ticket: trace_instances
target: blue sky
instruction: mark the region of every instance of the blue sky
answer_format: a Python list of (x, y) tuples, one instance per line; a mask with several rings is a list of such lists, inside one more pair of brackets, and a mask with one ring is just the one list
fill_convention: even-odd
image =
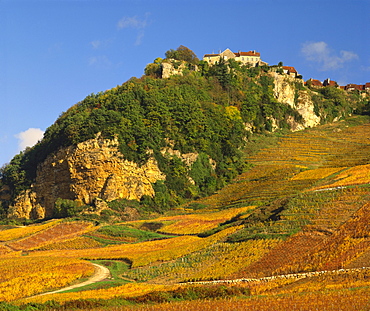
[(305, 80), (312, 78), (322, 80), (329, 78), (341, 84), (370, 82), (370, 37), (368, 33), (370, 26), (370, 0), (235, 0), (231, 1), (219, 0), (155, 0), (24, 0), (0, 0), (0, 92), (1, 96), (0, 145), (0, 165), (9, 162), (13, 156), (42, 137), (43, 131), (55, 121), (61, 113), (90, 94), (106, 90), (121, 84), (133, 76), (140, 78), (146, 65), (158, 57), (163, 57), (166, 51), (183, 45), (193, 50), (200, 59), (205, 54), (229, 48), (235, 52), (255, 50), (261, 53), (261, 59), (272, 65), (281, 61), (286, 65), (295, 67)]

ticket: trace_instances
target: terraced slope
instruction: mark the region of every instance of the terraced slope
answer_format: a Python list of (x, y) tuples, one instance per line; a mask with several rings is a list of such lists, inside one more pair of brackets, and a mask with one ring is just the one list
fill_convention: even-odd
[[(357, 269), (348, 274), (346, 269), (370, 267), (370, 176), (369, 172), (370, 156), (370, 125), (365, 118), (356, 118), (347, 122), (341, 122), (287, 135), (279, 138), (276, 143), (252, 155), (247, 155), (247, 162), (252, 164), (251, 168), (218, 193), (177, 210), (175, 215), (165, 215), (157, 218), (117, 224), (105, 224), (95, 227), (85, 222), (55, 223), (44, 228), (18, 228), (14, 239), (9, 238), (6, 227), (0, 234), (3, 238), (0, 248), (0, 259), (8, 264), (21, 262), (24, 255), (32, 263), (42, 262), (46, 258), (77, 260), (84, 259), (95, 260), (117, 270), (112, 273), (114, 280), (104, 282), (97, 288), (90, 288), (82, 293), (59, 293), (49, 297), (63, 304), (69, 301), (99, 297), (107, 299), (123, 299), (158, 290), (163, 299), (163, 292), (175, 291), (180, 282), (222, 279), (256, 278), (314, 271), (337, 271), (329, 274), (315, 274), (303, 280), (281, 278), (267, 282), (248, 283), (241, 286), (250, 288), (252, 295), (266, 295), (268, 301), (278, 300), (280, 294), (290, 295), (285, 305), (289, 307), (290, 302), (307, 304), (311, 295), (325, 307), (325, 299), (333, 303), (335, 297), (349, 296), (349, 288), (356, 287), (355, 293), (363, 302), (370, 285), (369, 269)], [(20, 301), (20, 297), (11, 296), (9, 300), (21, 303), (47, 301), (46, 297)], [(59, 228), (71, 228), (71, 232), (58, 232)], [(191, 210), (195, 206), (206, 206), (201, 210)], [(301, 297), (296, 296), (296, 292), (303, 292)], [(90, 274), (87, 266), (85, 275)]]

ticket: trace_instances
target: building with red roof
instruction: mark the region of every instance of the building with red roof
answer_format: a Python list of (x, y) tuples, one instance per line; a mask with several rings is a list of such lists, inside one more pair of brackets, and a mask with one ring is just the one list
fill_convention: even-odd
[(283, 72), (291, 76), (296, 78), (298, 76), (298, 72), (297, 71), (294, 67), (288, 66), (282, 66)]
[(226, 50), (217, 54), (206, 54), (203, 56), (203, 60), (208, 62), (211, 66), (217, 62), (222, 58), (226, 60), (231, 59), (235, 59), (235, 60), (240, 62), (244, 65), (249, 65), (253, 67), (265, 65), (268, 65), (268, 63), (262, 61), (261, 58), (260, 53), (255, 51), (251, 51), (245, 52), (239, 51), (235, 53), (231, 51), (231, 50), (227, 48)]
[(324, 79), (323, 86), (327, 87), (326, 86), (334, 87), (338, 87), (338, 83), (337, 82), (332, 80), (328, 78), (325, 80)]
[(349, 84), (348, 83), (345, 87), (345, 90), (350, 91), (355, 91), (355, 90), (359, 91), (363, 91), (370, 90), (370, 83), (366, 83), (365, 85)]
[(319, 88), (323, 87), (323, 85), (321, 81), (314, 79), (310, 78), (310, 79), (306, 81), (306, 83), (307, 85), (312, 87)]

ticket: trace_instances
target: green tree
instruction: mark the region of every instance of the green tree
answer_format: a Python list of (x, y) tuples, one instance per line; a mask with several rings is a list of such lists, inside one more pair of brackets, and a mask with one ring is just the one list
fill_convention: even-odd
[(155, 63), (150, 63), (145, 67), (144, 72), (146, 76), (154, 77), (155, 78), (160, 78), (162, 74), (162, 69), (161, 64), (156, 63), (154, 62)]
[(83, 210), (83, 206), (79, 202), (71, 200), (58, 198), (56, 202), (55, 201), (54, 216), (55, 217), (59, 218), (72, 217), (77, 215)]
[(196, 65), (200, 62), (198, 58), (194, 52), (188, 48), (182, 45), (181, 45), (175, 50), (171, 49), (166, 52), (165, 55), (167, 59), (173, 59), (181, 61), (185, 61), (191, 64)]
[(208, 71), (208, 76), (212, 76), (216, 77), (221, 85), (224, 89), (228, 88), (228, 87), (231, 82), (231, 76), (232, 78), (228, 64), (223, 58), (219, 58), (221, 59), (212, 66), (210, 68)]

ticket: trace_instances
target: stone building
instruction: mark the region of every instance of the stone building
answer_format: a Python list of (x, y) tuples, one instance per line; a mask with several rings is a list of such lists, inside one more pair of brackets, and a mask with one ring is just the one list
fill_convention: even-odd
[(249, 64), (253, 67), (265, 65), (269, 64), (261, 60), (260, 53), (255, 51), (251, 51), (247, 52), (238, 51), (237, 53), (232, 52), (231, 50), (227, 48), (226, 50), (217, 54), (206, 54), (203, 56), (203, 60), (208, 62), (211, 66), (217, 62), (222, 58), (226, 60), (231, 59), (235, 59), (235, 60), (240, 62), (245, 65)]

